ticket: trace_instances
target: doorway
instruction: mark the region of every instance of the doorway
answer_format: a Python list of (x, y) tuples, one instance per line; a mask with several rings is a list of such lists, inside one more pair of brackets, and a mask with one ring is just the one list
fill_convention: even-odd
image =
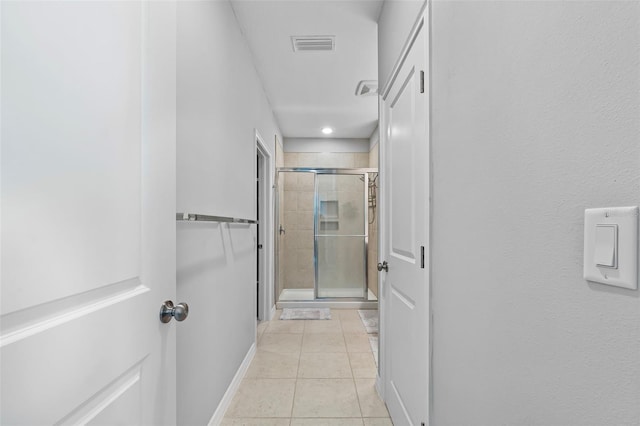
[(256, 155), (255, 159), (256, 165), (255, 175), (256, 183), (256, 218), (258, 222), (256, 230), (256, 318), (260, 321), (271, 319), (273, 308), (274, 301), (268, 296), (273, 292), (269, 290), (272, 286), (273, 269), (271, 265), (272, 261), (273, 234), (271, 226), (272, 221), (271, 217), (273, 192), (272, 187), (272, 157), (257, 130), (255, 134), (256, 148)]

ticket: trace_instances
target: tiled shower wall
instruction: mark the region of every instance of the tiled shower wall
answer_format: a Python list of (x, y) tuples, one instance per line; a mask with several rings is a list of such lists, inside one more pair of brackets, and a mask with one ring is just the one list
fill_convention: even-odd
[[(296, 173), (283, 173), (279, 185), (279, 197), (283, 202), (280, 206), (280, 222), (285, 229), (285, 234), (280, 237), (279, 254), (280, 258), (279, 266), (278, 294), (285, 288), (289, 289), (314, 288), (313, 239), (313, 208), (314, 182), (312, 174)], [(377, 167), (377, 145), (371, 153), (284, 153), (284, 162), (283, 167), (307, 167), (362, 168)], [(377, 295), (377, 271), (375, 267), (377, 263), (377, 221), (370, 217), (373, 224), (369, 225), (369, 251), (368, 258), (369, 268), (368, 285), (372, 292)], [(369, 209), (369, 216), (373, 213), (373, 209)], [(376, 165), (370, 165), (373, 159)]]
[[(376, 197), (375, 202), (376, 208), (369, 207), (369, 230), (368, 271), (368, 286), (372, 293), (378, 297), (378, 273), (377, 269), (378, 257), (378, 228), (379, 188), (380, 179), (378, 178), (375, 182), (376, 186), (375, 195)], [(376, 144), (369, 153), (369, 168), (379, 169), (378, 144)]]
[(369, 167), (369, 153), (300, 153), (284, 152), (284, 159), (285, 167), (296, 167), (351, 168), (365, 168)]
[(286, 289), (314, 288), (314, 232), (313, 228), (314, 222), (314, 175), (310, 173), (286, 173), (282, 172), (279, 183), (284, 189), (284, 202), (280, 206), (283, 213), (283, 225), (285, 232), (280, 239), (282, 248), (280, 262), (282, 269), (281, 283)]

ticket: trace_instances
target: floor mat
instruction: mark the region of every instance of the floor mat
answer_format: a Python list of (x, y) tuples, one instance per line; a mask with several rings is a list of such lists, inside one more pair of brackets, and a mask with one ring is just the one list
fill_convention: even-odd
[(378, 310), (374, 309), (375, 310), (359, 310), (358, 312), (365, 328), (368, 334), (376, 334), (379, 332), (378, 319)]
[(280, 317), (281, 320), (331, 320), (331, 312), (330, 308), (284, 308)]

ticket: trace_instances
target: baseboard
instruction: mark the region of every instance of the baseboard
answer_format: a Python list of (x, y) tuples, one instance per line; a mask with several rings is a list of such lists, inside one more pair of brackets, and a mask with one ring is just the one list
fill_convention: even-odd
[(380, 398), (384, 401), (385, 401), (383, 389), (383, 385), (381, 377), (378, 375), (376, 375), (376, 377), (375, 388)]
[(216, 426), (220, 425), (229, 406), (239, 387), (241, 382), (245, 375), (253, 359), (256, 352), (256, 343), (253, 343), (236, 373), (217, 408), (207, 426)]
[(272, 305), (270, 314), (269, 319), (269, 321), (273, 320), (276, 314), (276, 304)]

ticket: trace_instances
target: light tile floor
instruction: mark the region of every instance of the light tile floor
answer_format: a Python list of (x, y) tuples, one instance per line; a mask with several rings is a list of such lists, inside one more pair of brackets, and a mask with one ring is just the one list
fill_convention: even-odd
[(258, 342), (256, 354), (222, 422), (222, 426), (393, 426), (385, 405), (380, 399), (375, 389), (376, 367), (366, 331), (356, 310), (344, 310), (332, 309), (332, 320), (279, 320), (280, 314), (279, 310), (273, 321), (260, 323), (258, 327)]

